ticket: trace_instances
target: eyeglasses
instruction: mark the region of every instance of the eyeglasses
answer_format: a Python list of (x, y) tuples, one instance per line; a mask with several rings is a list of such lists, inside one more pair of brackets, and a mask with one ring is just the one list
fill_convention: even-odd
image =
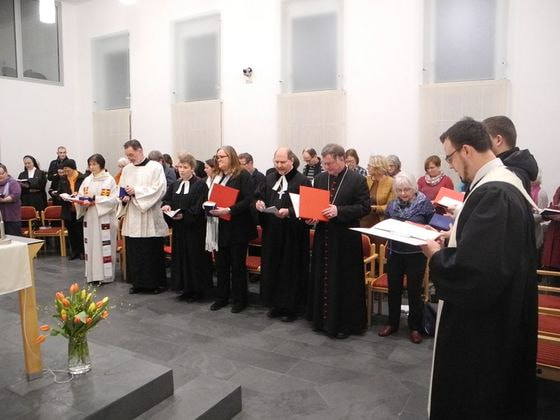
[(230, 157), (227, 155), (216, 155), (216, 159), (224, 159)]
[(449, 165), (451, 162), (452, 158), (454, 154), (460, 150), (461, 149), (456, 149), (450, 154), (445, 156), (445, 160)]

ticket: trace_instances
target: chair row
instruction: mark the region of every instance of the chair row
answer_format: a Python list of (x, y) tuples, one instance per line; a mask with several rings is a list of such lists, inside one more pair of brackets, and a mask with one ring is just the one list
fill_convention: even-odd
[[(560, 381), (560, 287), (538, 285), (538, 336), (537, 359), (537, 376), (556, 381)], [(560, 278), (560, 271), (537, 270), (538, 276), (544, 276)]]
[[(62, 207), (58, 205), (47, 206), (40, 214), (33, 206), (21, 206), (22, 235), (32, 238), (42, 238), (53, 237), (58, 238), (59, 242), (61, 256), (66, 256), (66, 239), (68, 232), (65, 226), (64, 221), (61, 217), (61, 213)], [(40, 223), (38, 227), (36, 225)]]

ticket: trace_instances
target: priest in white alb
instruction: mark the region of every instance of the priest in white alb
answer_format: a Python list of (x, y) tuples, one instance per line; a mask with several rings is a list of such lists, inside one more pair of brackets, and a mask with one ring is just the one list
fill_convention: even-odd
[(79, 201), (75, 203), (78, 219), (83, 218), (84, 245), (85, 257), (85, 275), (87, 282), (99, 284), (113, 282), (115, 273), (117, 233), (118, 226), (116, 214), (118, 205), (118, 190), (115, 180), (105, 169), (105, 158), (99, 154), (95, 154), (88, 158), (88, 166), (91, 173), (81, 184), (78, 194)]
[(123, 216), (122, 233), (125, 239), (125, 244), (127, 263), (127, 278), (133, 284), (128, 293), (132, 294), (141, 292), (157, 294), (161, 292), (166, 283), (165, 262), (163, 249), (167, 228), (161, 209), (161, 201), (166, 191), (166, 180), (162, 165), (156, 162), (148, 160), (144, 155), (142, 147), (138, 140), (129, 140), (124, 145), (125, 155), (132, 162), (123, 168), (119, 184), (119, 196), (121, 200), (121, 207), (118, 213), (119, 217)]

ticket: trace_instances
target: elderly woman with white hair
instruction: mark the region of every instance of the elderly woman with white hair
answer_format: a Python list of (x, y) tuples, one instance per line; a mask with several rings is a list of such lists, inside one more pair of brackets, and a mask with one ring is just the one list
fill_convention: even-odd
[[(398, 331), (400, 322), (401, 302), (404, 276), (407, 275), (407, 286), (409, 310), (408, 323), (410, 331), (410, 338), (413, 343), (418, 344), (423, 340), (420, 332), (422, 325), (423, 303), (421, 295), (423, 278), (427, 260), (418, 246), (414, 246), (391, 240), (387, 243), (389, 250), (387, 264), (388, 284), (389, 324), (379, 331), (378, 335), (382, 337), (388, 336)], [(393, 186), (396, 198), (388, 204), (386, 213), (389, 218), (423, 224), (428, 224), (435, 211), (431, 202), (423, 193), (418, 191), (415, 178), (405, 172), (400, 172), (395, 176)]]

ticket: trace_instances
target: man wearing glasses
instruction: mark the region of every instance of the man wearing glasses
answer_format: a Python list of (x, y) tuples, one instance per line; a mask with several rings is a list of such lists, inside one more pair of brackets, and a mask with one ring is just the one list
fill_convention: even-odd
[(446, 248), (440, 242), (430, 241), (421, 249), (430, 260), (430, 275), (440, 299), (432, 375), (429, 412), (431, 419), (502, 418), (519, 418), (528, 419), (536, 417), (536, 380), (535, 376), (537, 311), (536, 255), (532, 211), (533, 203), (519, 178), (505, 167), (492, 151), (490, 137), (482, 123), (466, 118), (451, 126), (440, 138), (448, 163), (470, 187), (463, 206), (458, 213)]

